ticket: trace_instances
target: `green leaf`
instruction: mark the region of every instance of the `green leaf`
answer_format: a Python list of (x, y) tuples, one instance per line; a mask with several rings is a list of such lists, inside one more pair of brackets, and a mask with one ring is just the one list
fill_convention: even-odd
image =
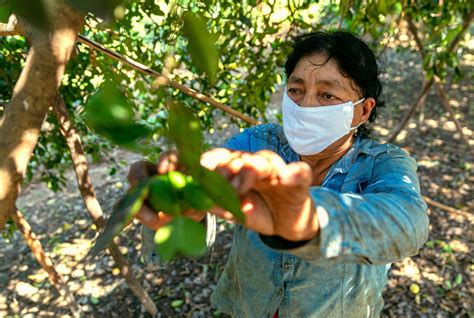
[(218, 173), (203, 168), (200, 164), (201, 147), (202, 139), (199, 121), (190, 110), (177, 102), (171, 106), (169, 117), (169, 134), (175, 142), (179, 153), (180, 159), (186, 167), (191, 175), (200, 185), (208, 196), (217, 204), (230, 212), (240, 221), (244, 222), (244, 216), (240, 208), (240, 201), (235, 191), (224, 177)]
[(199, 167), (200, 156), (202, 151), (202, 138), (200, 122), (194, 115), (191, 110), (188, 109), (180, 103), (173, 103), (169, 113), (169, 132), (170, 136), (175, 142), (179, 152), (180, 152), (180, 158), (187, 167), (192, 170), (196, 167)]
[(167, 262), (177, 255), (192, 256), (200, 256), (206, 251), (206, 232), (204, 226), (186, 217), (177, 216), (168, 224), (159, 228), (155, 235), (155, 240), (157, 252), (161, 260)]
[(0, 22), (3, 23), (7, 23), (12, 10), (11, 6), (9, 3), (9, 1), (0, 1)]
[(235, 190), (224, 177), (219, 173), (202, 168), (200, 172), (196, 174), (190, 173), (199, 183), (206, 193), (215, 203), (233, 214), (236, 219), (242, 223), (244, 223), (245, 217), (241, 210), (239, 198)]
[(183, 198), (186, 203), (194, 209), (198, 211), (206, 211), (212, 208), (214, 201), (210, 198), (199, 184), (194, 181), (188, 182), (183, 190)]
[(457, 274), (454, 281), (456, 285), (461, 285), (463, 278), (462, 279), (462, 274), (458, 273), (460, 274)]
[(70, 5), (84, 12), (90, 12), (102, 19), (110, 20), (114, 15), (114, 10), (125, 1), (121, 0), (104, 0), (100, 1), (94, 0), (66, 0)]
[(100, 251), (106, 248), (112, 241), (115, 236), (119, 234), (122, 230), (134, 217), (140, 209), (149, 193), (149, 180), (141, 182), (135, 187), (130, 190), (123, 199), (120, 200), (106, 224), (104, 229), (100, 234), (90, 252), (89, 255), (93, 257), (97, 255)]
[(150, 134), (151, 130), (145, 126), (134, 122), (132, 105), (128, 101), (122, 93), (112, 81), (106, 81), (101, 88), (98, 93), (91, 97), (85, 107), (85, 112), (84, 117), (87, 125), (99, 134), (107, 138), (117, 145), (128, 147), (133, 146), (139, 138), (142, 138)]
[(22, 17), (34, 26), (44, 30), (50, 28), (50, 23), (48, 19), (44, 4), (44, 1), (38, 0), (34, 1), (28, 0), (10, 0), (8, 1), (14, 13)]
[(185, 303), (184, 302), (183, 300), (175, 300), (171, 302), (171, 307), (176, 308), (181, 306)]
[(99, 298), (94, 296), (90, 296), (90, 302), (94, 305), (100, 304), (99, 303)]
[(184, 15), (184, 23), (183, 32), (188, 41), (187, 48), (191, 55), (193, 63), (200, 71), (206, 73), (211, 83), (215, 83), (219, 56), (212, 36), (207, 29), (206, 24), (203, 18), (190, 12), (186, 12)]
[(176, 190), (173, 186), (168, 175), (161, 175), (150, 178), (150, 188), (148, 201), (153, 209), (158, 212), (159, 211), (172, 215), (178, 215), (181, 211), (181, 207), (178, 201), (179, 199)]

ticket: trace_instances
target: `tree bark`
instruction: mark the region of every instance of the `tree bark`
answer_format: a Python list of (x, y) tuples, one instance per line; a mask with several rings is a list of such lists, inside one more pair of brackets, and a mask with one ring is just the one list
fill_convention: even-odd
[(26, 168), (39, 136), (41, 127), (47, 111), (56, 96), (66, 65), (70, 57), (75, 44), (77, 34), (82, 26), (83, 22), (82, 16), (60, 2), (55, 2), (51, 9), (50, 14), (53, 28), (48, 32), (25, 27), (32, 45), (20, 77), (15, 86), (12, 98), (5, 110), (0, 122), (0, 179), (2, 183), (0, 187), (0, 230), (3, 229), (10, 213), (15, 210), (15, 202), (18, 197)]
[(10, 15), (10, 16), (7, 24), (1, 23), (0, 24), (0, 36), (8, 36), (19, 35), (24, 34), (24, 30), (21, 24), (19, 23), (18, 22), (17, 18), (14, 14)]
[(41, 244), (41, 243), (26, 220), (23, 215), (19, 210), (16, 209), (10, 214), (13, 221), (21, 233), (34, 256), (42, 268), (47, 272), (49, 281), (58, 291), (61, 296), (66, 300), (73, 315), (79, 317), (81, 312), (75, 300), (74, 296), (64, 282), (62, 278), (55, 269), (51, 260), (45, 253)]
[[(94, 223), (98, 229), (104, 226), (105, 222), (101, 206), (97, 199), (93, 185), (88, 172), (88, 166), (87, 159), (84, 153), (81, 139), (75, 128), (73, 123), (70, 119), (63, 99), (58, 95), (54, 104), (53, 109), (60, 125), (60, 130), (65, 139), (70, 151), (71, 157), (76, 175), (77, 179), (78, 187), (81, 193), (86, 208)], [(131, 270), (127, 261), (120, 251), (118, 247), (115, 243), (111, 243), (109, 247), (109, 251), (129, 286), (150, 315), (154, 316), (158, 313), (158, 309), (149, 295), (136, 278)]]

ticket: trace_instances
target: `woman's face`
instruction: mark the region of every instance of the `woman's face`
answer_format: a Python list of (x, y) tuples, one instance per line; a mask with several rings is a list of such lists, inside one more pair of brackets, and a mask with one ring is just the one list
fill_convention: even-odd
[[(287, 83), (287, 92), (289, 97), (297, 104), (301, 107), (320, 107), (334, 105), (344, 103), (350, 101), (354, 103), (363, 97), (351, 79), (342, 75), (336, 62), (332, 59), (326, 62), (327, 57), (323, 54), (314, 54), (300, 59), (291, 75), (289, 77)], [(366, 121), (373, 107), (371, 106), (367, 116), (364, 104), (369, 103), (375, 105), (375, 99), (369, 98), (362, 103), (355, 106), (352, 127)]]

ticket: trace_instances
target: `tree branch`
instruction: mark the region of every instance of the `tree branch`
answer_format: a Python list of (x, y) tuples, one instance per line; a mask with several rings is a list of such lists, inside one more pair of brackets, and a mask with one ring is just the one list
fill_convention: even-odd
[(82, 17), (77, 13), (61, 3), (54, 2), (49, 15), (53, 25), (50, 31), (46, 32), (27, 27), (26, 31), (31, 35), (32, 46), (21, 74), (15, 86), (11, 100), (5, 110), (0, 122), (0, 179), (2, 183), (0, 190), (0, 230), (3, 229), (9, 213), (15, 209), (15, 202), (19, 194), (21, 185), (30, 157), (37, 142), (42, 124), (48, 109), (56, 96), (59, 85), (67, 63), (74, 47), (77, 34), (83, 23)]
[[(70, 119), (63, 99), (58, 95), (53, 106), (53, 111), (57, 118), (60, 125), (60, 130), (65, 139), (69, 149), (75, 172), (77, 179), (77, 183), (84, 202), (85, 207), (92, 219), (99, 230), (105, 223), (103, 212), (101, 206), (97, 199), (93, 184), (89, 176), (87, 159), (84, 153), (81, 139), (75, 128), (73, 123)], [(129, 286), (135, 294), (150, 315), (154, 316), (158, 314), (158, 309), (149, 295), (136, 278), (131, 270), (127, 261), (120, 251), (118, 247), (115, 243), (111, 243), (109, 247), (109, 251)]]
[(464, 134), (462, 125), (456, 117), (455, 111), (454, 110), (451, 106), (449, 102), (449, 99), (440, 79), (438, 76), (434, 75), (435, 88), (436, 88), (438, 95), (440, 98), (443, 106), (445, 110), (450, 116), (451, 118), (454, 122), (457, 130), (459, 131), (461, 139), (464, 141), (467, 146), (469, 146), (469, 141)]
[(78, 41), (94, 49), (99, 51), (112, 58), (123, 63), (144, 74), (154, 76), (161, 85), (168, 85), (196, 99), (220, 109), (233, 116), (241, 119), (250, 124), (255, 125), (259, 124), (259, 122), (235, 110), (230, 107), (219, 102), (212, 98), (205, 95), (177, 82), (170, 79), (165, 75), (158, 72), (126, 56), (124, 56), (106, 47), (99, 43), (89, 39), (83, 35), (79, 35)]
[(388, 139), (387, 142), (392, 143), (396, 140), (397, 137), (407, 124), (417, 109), (422, 105), (423, 105), (429, 92), (429, 90), (433, 84), (434, 80), (433, 81), (433, 77), (430, 81), (426, 82), (422, 90), (422, 91), (415, 102), (405, 114), (404, 118), (402, 119), (400, 123), (397, 127), (392, 133)]
[(57, 289), (59, 293), (67, 302), (71, 311), (75, 317), (80, 317), (80, 310), (75, 300), (74, 296), (64, 282), (62, 278), (55, 269), (52, 260), (46, 255), (40, 242), (27, 221), (19, 210), (15, 209), (9, 214), (21, 233), (34, 256), (42, 268), (47, 272), (49, 281)]
[(3, 23), (0, 23), (0, 36), (4, 36), (23, 35), (25, 32), (23, 26), (18, 22), (17, 18), (14, 14), (10, 15), (10, 16), (7, 24)]
[(423, 198), (428, 205), (442, 210), (448, 212), (449, 214), (460, 215), (466, 217), (470, 222), (474, 221), (474, 216), (470, 213), (466, 211), (460, 210), (446, 205), (433, 200), (428, 197), (424, 196)]
[[(432, 77), (427, 84), (426, 84), (417, 100), (407, 112), (402, 120), (400, 124), (387, 140), (387, 142), (394, 142), (399, 134), (404, 128), (417, 109), (423, 104), (427, 95), (429, 89), (435, 81)], [(474, 7), (466, 16), (463, 21), (463, 27), (457, 35), (452, 41), (448, 48), (447, 52), (452, 52), (456, 49), (460, 42), (464, 33), (468, 28), (474, 16)], [(418, 30), (413, 21), (410, 14), (406, 14), (406, 19), (409, 29), (412, 34), (422, 57), (424, 59), (425, 55), (424, 46), (422, 41), (418, 34)], [(444, 92), (443, 87), (437, 84), (438, 93), (446, 110), (448, 111), (455, 122), (457, 128), (460, 132), (461, 136), (465, 142), (466, 139), (463, 133), (461, 124), (457, 120), (453, 111), (448, 102), (447, 107), (446, 105), (447, 95), (441, 96)], [(443, 61), (440, 61), (436, 66), (437, 70), (443, 66)]]

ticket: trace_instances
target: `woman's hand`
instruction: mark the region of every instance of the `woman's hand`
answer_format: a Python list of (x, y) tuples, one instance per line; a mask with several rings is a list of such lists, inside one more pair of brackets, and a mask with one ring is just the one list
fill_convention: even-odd
[[(312, 199), (309, 194), (309, 187), (312, 181), (312, 172), (309, 166), (303, 162), (298, 162), (287, 164), (275, 153), (267, 150), (260, 151), (254, 154), (218, 148), (205, 153), (201, 156), (201, 164), (208, 169), (217, 171), (227, 178), (240, 195), (242, 210), (246, 217), (244, 226), (256, 232), (266, 235), (276, 235), (291, 241), (310, 240), (319, 234), (319, 224)], [(215, 206), (210, 212), (228, 220), (233, 220), (232, 213)]]
[[(161, 155), (157, 164), (145, 161), (140, 161), (136, 162), (131, 166), (127, 177), (131, 186), (135, 186), (138, 182), (157, 174), (166, 174), (167, 172), (177, 170), (182, 172), (183, 168), (179, 163), (177, 153), (173, 151), (171, 152), (165, 152)], [(136, 217), (143, 225), (155, 231), (162, 226), (171, 221), (173, 217), (161, 211), (154, 211), (148, 204), (144, 204), (141, 208)], [(197, 211), (190, 209), (183, 212), (183, 215), (199, 222), (205, 217), (206, 213), (205, 211)]]

